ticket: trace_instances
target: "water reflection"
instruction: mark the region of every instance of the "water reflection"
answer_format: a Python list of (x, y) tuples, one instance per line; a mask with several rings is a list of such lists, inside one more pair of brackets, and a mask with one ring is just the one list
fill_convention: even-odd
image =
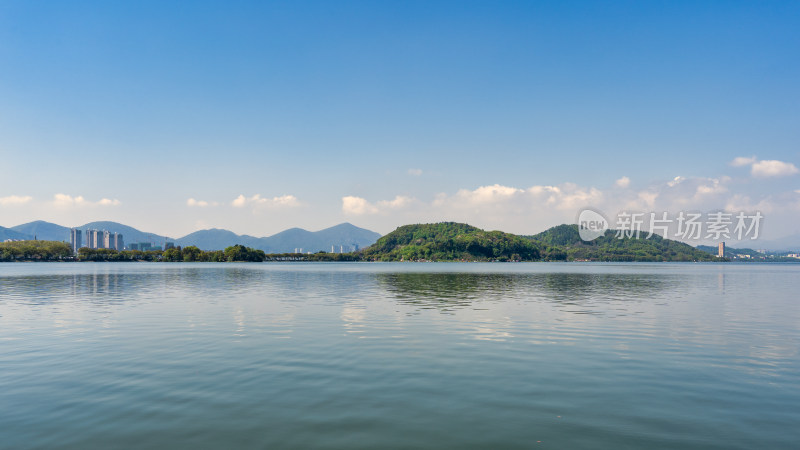
[(456, 309), (469, 307), (491, 298), (506, 297), (513, 290), (518, 277), (512, 274), (445, 273), (399, 273), (376, 273), (377, 284), (384, 289), (400, 303), (415, 306), (421, 309), (437, 309), (443, 311), (451, 311)]
[(3, 277), (0, 287), (0, 299), (11, 301), (42, 305), (79, 298), (89, 301), (96, 301), (100, 303), (112, 303), (124, 300), (124, 292), (131, 292), (131, 289), (139, 289), (144, 285), (152, 282), (152, 277), (138, 276), (129, 274), (109, 273), (93, 273), (89, 274)]
[[(800, 386), (800, 305), (796, 300), (798, 266), (760, 265), (671, 265), (467, 264), (461, 265), (305, 264), (153, 264), (0, 265), (0, 427), (6, 448), (102, 448), (118, 446), (126, 436), (132, 446), (192, 447), (347, 448), (418, 447), (429, 441), (432, 448), (526, 448), (539, 439), (553, 447), (707, 448), (710, 442), (728, 448), (789, 448), (796, 443)], [(631, 443), (634, 436), (651, 436)]]
[(603, 312), (596, 308), (615, 303), (629, 303), (633, 304), (658, 298), (667, 290), (676, 295), (687, 289), (688, 283), (685, 277), (666, 275), (567, 273), (399, 273), (376, 273), (377, 283), (392, 297), (402, 304), (415, 306), (420, 309), (436, 309), (447, 313), (464, 308), (483, 308), (485, 302), (516, 300), (539, 301), (555, 303), (577, 314), (597, 314)]
[(236, 267), (219, 269), (215, 268), (184, 267), (177, 270), (137, 271), (113, 270), (83, 273), (6, 276), (0, 278), (0, 300), (10, 300), (38, 304), (77, 300), (100, 303), (113, 303), (146, 298), (186, 297), (191, 298), (196, 295), (226, 297), (245, 291), (249, 291), (268, 284), (271, 275), (262, 271)]
[[(217, 301), (243, 295), (258, 295), (266, 301), (274, 299), (283, 302), (304, 304), (310, 301), (341, 304), (377, 295), (392, 298), (400, 304), (412, 306), (417, 310), (433, 309), (447, 314), (462, 309), (489, 308), (491, 303), (513, 301), (547, 302), (574, 314), (624, 314), (637, 312), (636, 305), (644, 302), (663, 301), (666, 292), (671, 299), (679, 298), (694, 287), (699, 279), (686, 274), (586, 273), (547, 272), (543, 273), (417, 272), (347, 272), (339, 271), (263, 270), (261, 266), (225, 266), (221, 267), (183, 266), (173, 270), (115, 271), (63, 274), (4, 276), (0, 285), (0, 299), (43, 304), (69, 299), (107, 305), (144, 299), (189, 298), (200, 296)], [(246, 311), (239, 311), (236, 319), (240, 329)]]

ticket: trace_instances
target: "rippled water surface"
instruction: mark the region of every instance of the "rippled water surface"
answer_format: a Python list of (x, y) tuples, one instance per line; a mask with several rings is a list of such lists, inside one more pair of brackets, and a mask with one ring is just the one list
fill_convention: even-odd
[(623, 448), (796, 448), (800, 439), (800, 265), (760, 264), (405, 264), (319, 263), (313, 264), (0, 263), (0, 448)]

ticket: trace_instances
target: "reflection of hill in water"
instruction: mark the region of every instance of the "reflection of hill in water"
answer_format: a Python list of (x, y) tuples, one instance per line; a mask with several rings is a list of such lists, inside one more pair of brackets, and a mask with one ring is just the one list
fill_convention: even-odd
[(100, 303), (115, 303), (123, 300), (127, 293), (131, 293), (130, 289), (136, 289), (145, 282), (146, 276), (114, 273), (93, 273), (89, 274), (58, 274), (21, 276), (4, 278), (0, 290), (0, 297), (19, 300), (39, 304), (55, 303), (63, 299), (73, 299), (77, 297), (90, 302), (97, 298)]
[(220, 300), (245, 295), (290, 302), (338, 303), (351, 299), (362, 299), (380, 295), (417, 309), (436, 309), (444, 312), (468, 308), (489, 308), (491, 303), (514, 302), (537, 302), (554, 304), (565, 311), (584, 314), (629, 314), (635, 312), (634, 304), (677, 298), (686, 292), (698, 278), (682, 275), (599, 273), (558, 273), (382, 272), (312, 271), (285, 270), (265, 271), (257, 268), (231, 266), (207, 267), (199, 266), (137, 271), (107, 271), (79, 274), (28, 275), (3, 277), (0, 286), (0, 298), (43, 304), (69, 299), (90, 303), (109, 304), (146, 299), (201, 297)]
[(239, 296), (256, 296), (262, 298), (301, 303), (309, 301), (338, 303), (350, 298), (361, 298), (374, 295), (375, 281), (371, 274), (363, 272), (282, 270), (262, 270), (264, 266), (250, 266), (222, 265), (190, 267), (190, 266), (167, 266), (137, 267), (128, 272), (124, 266), (115, 266), (111, 270), (86, 273), (29, 275), (0, 277), (0, 302), (5, 298), (28, 303), (46, 304), (68, 299), (87, 303), (108, 304), (146, 299), (181, 298), (203, 298), (219, 301)]
[(597, 309), (612, 302), (639, 302), (655, 299), (667, 292), (676, 293), (685, 287), (685, 280), (676, 277), (647, 274), (596, 274), (562, 273), (492, 274), (463, 273), (380, 273), (375, 275), (380, 286), (401, 303), (416, 306), (422, 309), (437, 309), (445, 311), (471, 307), (479, 307), (482, 302), (513, 301), (535, 301), (556, 303), (568, 308), (571, 312), (588, 314), (601, 313)]
[(379, 285), (400, 302), (406, 304), (415, 305), (423, 309), (439, 309), (444, 311), (471, 306), (476, 303), (494, 298), (504, 298), (509, 291), (513, 290), (514, 280), (514, 275), (506, 274), (443, 273), (404, 273), (380, 273), (376, 274)]
[(211, 271), (207, 269), (187, 268), (180, 270), (131, 272), (106, 272), (71, 274), (30, 275), (5, 277), (0, 285), (0, 298), (16, 299), (37, 304), (44, 304), (57, 302), (63, 299), (78, 299), (85, 302), (101, 304), (110, 304), (133, 300), (139, 298), (159, 298), (167, 296), (191, 295), (198, 292), (222, 294), (244, 285), (253, 278), (248, 271)]

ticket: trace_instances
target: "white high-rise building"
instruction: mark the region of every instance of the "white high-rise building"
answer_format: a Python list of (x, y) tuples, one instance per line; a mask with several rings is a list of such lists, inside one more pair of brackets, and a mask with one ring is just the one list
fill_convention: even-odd
[(124, 250), (123, 234), (115, 233), (105, 230), (95, 230), (89, 229), (85, 231), (85, 245), (83, 246), (93, 249), (109, 249)]
[(81, 230), (74, 228), (70, 229), (70, 242), (73, 253), (77, 254), (78, 250), (82, 245), (82, 235)]
[(99, 248), (97, 244), (100, 244), (98, 237), (101, 233), (97, 230), (88, 229), (85, 234), (86, 236), (86, 247), (91, 249), (95, 249)]

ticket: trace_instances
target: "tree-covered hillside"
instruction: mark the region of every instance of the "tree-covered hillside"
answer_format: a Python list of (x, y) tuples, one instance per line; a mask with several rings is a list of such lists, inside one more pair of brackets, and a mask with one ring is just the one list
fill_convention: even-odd
[(562, 258), (547, 258), (553, 259), (611, 261), (715, 261), (716, 257), (684, 243), (664, 238), (658, 235), (654, 235), (646, 239), (647, 232), (641, 233), (639, 238), (631, 237), (618, 238), (616, 230), (607, 230), (604, 236), (588, 242), (581, 240), (577, 225), (568, 225), (564, 224), (549, 229), (529, 238), (551, 248), (550, 252), (554, 255), (561, 253)]
[(538, 244), (522, 237), (498, 231), (486, 231), (463, 223), (444, 222), (433, 224), (421, 224), (401, 226), (387, 235), (382, 237), (373, 245), (362, 251), (362, 257), (366, 260), (392, 261), (401, 260), (430, 260), (434, 261), (453, 260), (539, 260), (541, 255)]

